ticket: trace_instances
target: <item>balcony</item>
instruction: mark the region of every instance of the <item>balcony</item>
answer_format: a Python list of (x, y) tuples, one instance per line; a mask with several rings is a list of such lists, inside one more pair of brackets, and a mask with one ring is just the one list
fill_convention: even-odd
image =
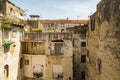
[(47, 33), (35, 32), (32, 32), (28, 33), (23, 33), (21, 38), (21, 42), (37, 42), (49, 40), (64, 40), (62, 39), (67, 40), (71, 40), (72, 38), (72, 33)]
[(86, 39), (86, 34), (79, 34), (79, 37), (83, 39)]
[(63, 52), (61, 51), (51, 51), (51, 55), (57, 55), (55, 56), (62, 55), (63, 55)]
[(21, 42), (34, 42), (45, 41), (46, 39), (46, 34), (44, 33), (23, 33), (21, 38)]
[(26, 54), (31, 55), (44, 55), (46, 53), (41, 52), (37, 53), (39, 52), (34, 53), (36, 52), (22, 52), (22, 54), (24, 54), (28, 55)]
[(25, 21), (19, 17), (18, 17), (14, 15), (10, 15), (10, 13), (7, 17), (10, 19), (10, 23), (13, 24), (15, 24), (23, 26), (25, 25), (25, 23), (24, 25)]

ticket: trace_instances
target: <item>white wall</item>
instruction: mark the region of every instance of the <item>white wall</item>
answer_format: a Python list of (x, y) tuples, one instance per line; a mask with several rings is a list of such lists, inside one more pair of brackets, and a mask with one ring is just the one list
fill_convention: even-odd
[[(23, 56), (24, 57), (24, 62), (25, 60), (29, 60), (29, 65), (26, 65), (24, 64), (24, 77), (30, 77), (30, 78), (35, 77), (33, 76), (33, 71), (35, 70), (36, 71), (38, 70), (38, 71), (40, 70), (39, 68), (34, 69), (34, 67), (37, 67), (40, 66), (41, 67), (41, 64), (43, 66), (43, 78), (45, 76), (45, 61), (46, 61), (46, 58), (45, 55), (31, 55), (30, 54), (28, 55), (26, 54), (26, 55), (25, 54)], [(36, 70), (36, 69), (38, 69)]]

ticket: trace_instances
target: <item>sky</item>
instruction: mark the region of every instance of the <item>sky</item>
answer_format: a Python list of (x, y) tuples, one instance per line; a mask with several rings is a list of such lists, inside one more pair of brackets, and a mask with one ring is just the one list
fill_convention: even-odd
[(99, 2), (101, 0), (9, 0), (13, 3), (18, 6), (22, 9), (26, 11), (25, 12), (27, 16), (30, 15), (40, 15), (41, 19), (67, 19), (65, 18), (74, 19), (88, 19), (88, 17), (89, 15), (94, 13), (96, 10), (96, 6)]

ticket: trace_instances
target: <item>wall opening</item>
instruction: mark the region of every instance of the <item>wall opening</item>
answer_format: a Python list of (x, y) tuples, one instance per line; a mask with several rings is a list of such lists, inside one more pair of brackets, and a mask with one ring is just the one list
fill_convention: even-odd
[(85, 80), (85, 71), (81, 71), (81, 80)]
[(101, 73), (102, 63), (103, 62), (99, 59), (97, 61), (98, 65), (98, 69), (99, 75)]
[(5, 79), (8, 78), (9, 74), (9, 66), (7, 65), (5, 65), (4, 68)]
[(24, 68), (23, 67), (23, 58), (20, 58), (20, 69)]
[(86, 55), (81, 55), (81, 63), (86, 63)]
[(29, 60), (25, 60), (25, 65), (29, 65)]
[(81, 42), (81, 47), (86, 47), (86, 42)]
[(95, 19), (91, 20), (90, 21), (91, 31), (94, 31), (95, 29)]
[(62, 40), (53, 40), (50, 42), (65, 42)]

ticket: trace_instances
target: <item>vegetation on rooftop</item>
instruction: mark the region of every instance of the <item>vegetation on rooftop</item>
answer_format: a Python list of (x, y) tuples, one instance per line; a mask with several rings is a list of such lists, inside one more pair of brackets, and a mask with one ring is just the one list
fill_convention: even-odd
[(32, 31), (38, 32), (42, 32), (42, 29), (40, 28), (32, 28)]

